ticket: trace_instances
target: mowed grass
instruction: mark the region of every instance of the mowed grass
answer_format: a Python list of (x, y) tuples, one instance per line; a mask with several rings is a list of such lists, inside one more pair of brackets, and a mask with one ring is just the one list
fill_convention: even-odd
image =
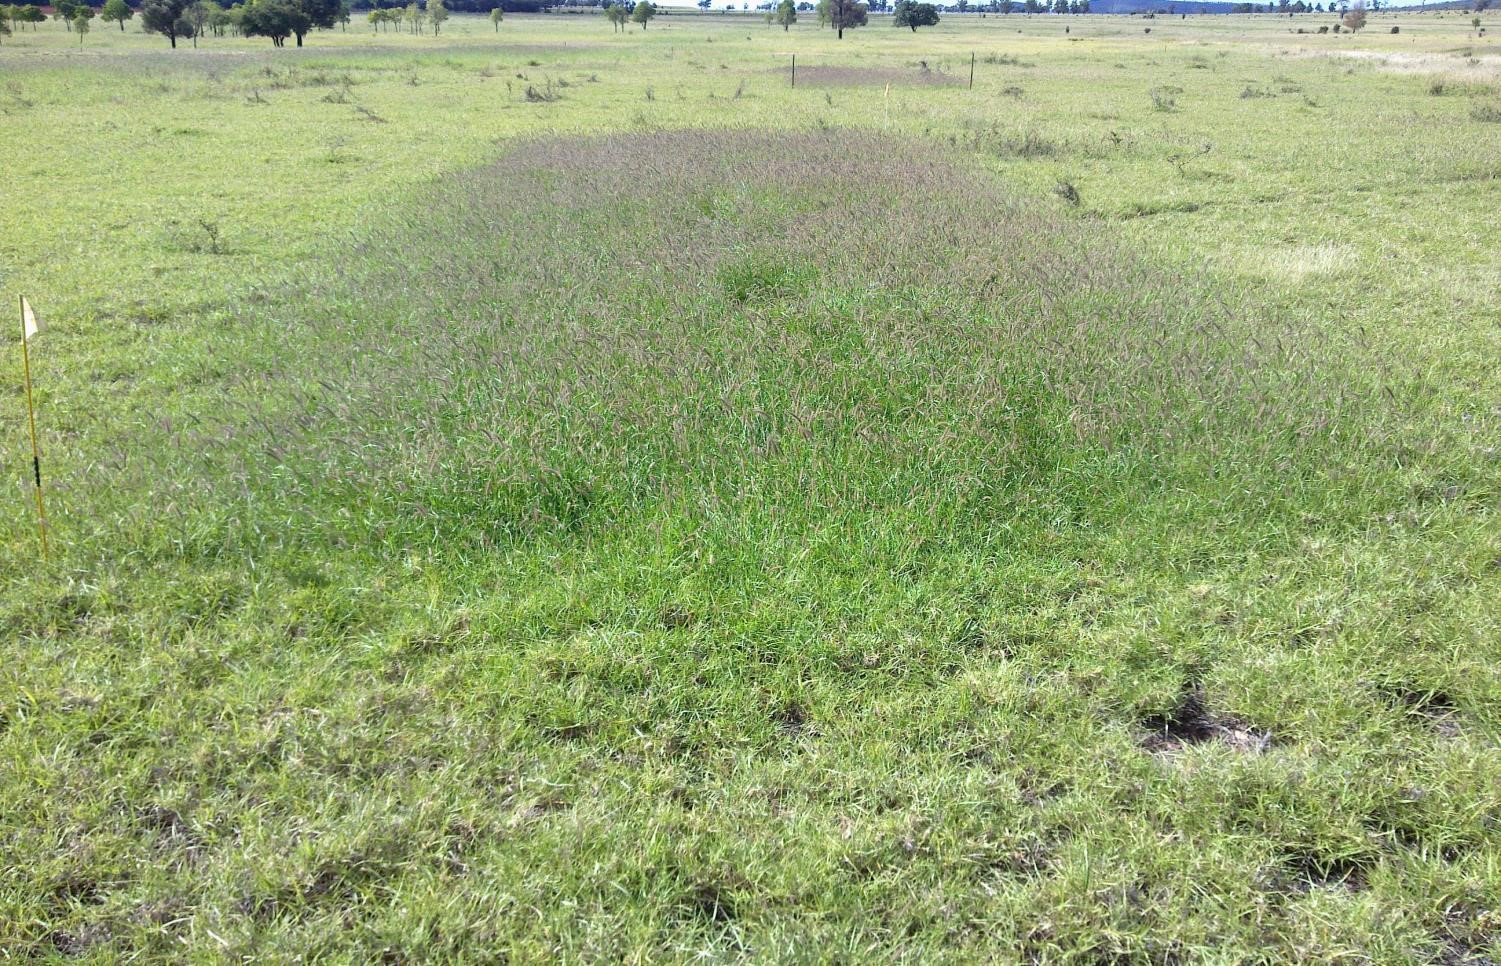
[[(1482, 963), (1501, 955), (1501, 635), (1498, 631), (1496, 157), (1492, 47), (1459, 16), (1379, 16), (1360, 38), (1288, 34), (1318, 18), (1052, 18), (951, 19), (917, 36), (879, 24), (848, 35), (681, 14), (618, 37), (598, 17), (455, 19), (442, 38), (321, 33), (301, 52), (232, 39), (169, 53), (158, 39), (96, 28), (83, 47), (53, 23), (0, 47), (14, 190), (0, 213), (7, 299), (25, 291), (53, 325), (34, 348), (56, 553), (40, 564), (24, 496), (27, 449), (18, 379), (0, 416), (14, 497), (0, 550), (0, 948), (20, 956), (375, 959), (1354, 960)], [(783, 55), (796, 49), (808, 83), (788, 88)]]

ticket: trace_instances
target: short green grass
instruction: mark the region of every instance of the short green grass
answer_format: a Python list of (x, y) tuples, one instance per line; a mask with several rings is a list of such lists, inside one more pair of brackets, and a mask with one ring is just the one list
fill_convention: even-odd
[(0, 46), (0, 117), (11, 189), (0, 211), (0, 298), (28, 294), (51, 324), (34, 351), (55, 554), (39, 562), (25, 484), (29, 464), (15, 339), (0, 430), (12, 496), (0, 539), (0, 950), (17, 955), (126, 958), (1350, 961), (1484, 963), (1501, 956), (1501, 531), (1497, 527), (1501, 265), (1493, 230), (1501, 183), (1497, 46), (1460, 15), (1379, 14), (1360, 36), (1297, 34), (1323, 18), (962, 18), (914, 35), (879, 23), (849, 35), (678, 13), (621, 36), (596, 16), (453, 18), (440, 38), (331, 31), (298, 50), (227, 38), (172, 53), (160, 39), (98, 26), (82, 44), (51, 22)]

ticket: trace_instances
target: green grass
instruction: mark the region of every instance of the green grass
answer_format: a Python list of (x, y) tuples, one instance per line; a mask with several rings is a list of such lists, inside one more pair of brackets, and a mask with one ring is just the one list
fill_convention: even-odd
[(56, 553), (41, 564), (24, 484), (29, 464), (19, 377), (8, 382), (0, 438), (13, 496), (0, 539), (0, 951), (91, 958), (1001, 960), (1489, 962), (1501, 955), (1501, 530), (1497, 530), (1498, 298), (1495, 37), (1472, 37), (1467, 15), (1377, 15), (1359, 37), (1288, 33), (1324, 18), (1070, 18), (956, 18), (914, 35), (879, 23), (848, 35), (679, 13), (619, 36), (597, 16), (453, 18), (441, 38), (324, 32), (299, 51), (230, 38), (171, 53), (160, 39), (98, 26), (82, 45), (52, 22), (0, 46), (0, 108), (12, 188), (0, 213), (0, 299), (27, 293), (52, 325), (33, 348)]

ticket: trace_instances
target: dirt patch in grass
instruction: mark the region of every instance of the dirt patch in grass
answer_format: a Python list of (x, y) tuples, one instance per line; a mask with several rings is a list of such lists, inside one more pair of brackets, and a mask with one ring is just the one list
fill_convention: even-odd
[(1465, 82), (1491, 83), (1501, 79), (1501, 57), (1490, 56), (1468, 57), (1438, 53), (1410, 53), (1367, 50), (1341, 50), (1325, 52), (1311, 52), (1307, 55), (1349, 59), (1371, 63), (1379, 70), (1393, 73), (1442, 76)]
[(709, 883), (700, 883), (689, 890), (682, 903), (682, 907), (689, 917), (703, 922), (723, 925), (732, 922), (736, 917), (736, 911), (734, 897), (729, 891), (717, 885)]
[(836, 87), (900, 85), (935, 86), (947, 86), (964, 84), (966, 79), (930, 67), (900, 68), (882, 68), (831, 66), (798, 66), (797, 71), (797, 86)]
[(1191, 746), (1217, 741), (1239, 752), (1254, 754), (1264, 752), (1271, 742), (1270, 734), (1233, 717), (1211, 712), (1202, 689), (1194, 688), (1184, 692), (1176, 706), (1168, 712), (1149, 716), (1140, 722), (1147, 735), (1142, 740), (1142, 746), (1149, 751), (1159, 754), (1171, 754)]
[(811, 714), (805, 706), (798, 702), (787, 702), (774, 712), (771, 716), (771, 720), (779, 730), (788, 737), (795, 738), (812, 731), (812, 721)]
[(1410, 717), (1427, 723), (1442, 737), (1455, 737), (1460, 733), (1459, 704), (1450, 692), (1442, 688), (1424, 685), (1409, 680), (1377, 684), (1377, 692), (1388, 706)]
[(1288, 892), (1306, 892), (1315, 888), (1340, 889), (1351, 892), (1364, 891), (1368, 886), (1367, 879), (1374, 860), (1364, 856), (1334, 855), (1308, 849), (1289, 854), (1284, 863), (1286, 877), (1282, 880)]

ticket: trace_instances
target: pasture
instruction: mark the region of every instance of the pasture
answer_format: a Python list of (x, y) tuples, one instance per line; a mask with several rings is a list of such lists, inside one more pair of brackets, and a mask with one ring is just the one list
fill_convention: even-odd
[(17, 326), (6, 328), (0, 434), (8, 502), (0, 516), (0, 953), (90, 960), (581, 961), (1494, 962), (1501, 951), (1501, 247), (1501, 47), (1464, 12), (1378, 12), (1358, 35), (1314, 33), (1334, 17), (951, 16), (914, 34), (878, 17), (838, 41), (807, 15), (787, 32), (746, 16), (673, 11), (619, 34), (597, 13), (452, 17), (439, 37), (373, 31), (361, 19), (290, 48), (233, 36), (187, 45), (101, 23), (81, 39), (49, 21), (0, 43), (0, 118), (9, 188), (0, 210), (0, 305), (28, 296), (50, 327), (31, 344), (53, 553), (38, 555)]

